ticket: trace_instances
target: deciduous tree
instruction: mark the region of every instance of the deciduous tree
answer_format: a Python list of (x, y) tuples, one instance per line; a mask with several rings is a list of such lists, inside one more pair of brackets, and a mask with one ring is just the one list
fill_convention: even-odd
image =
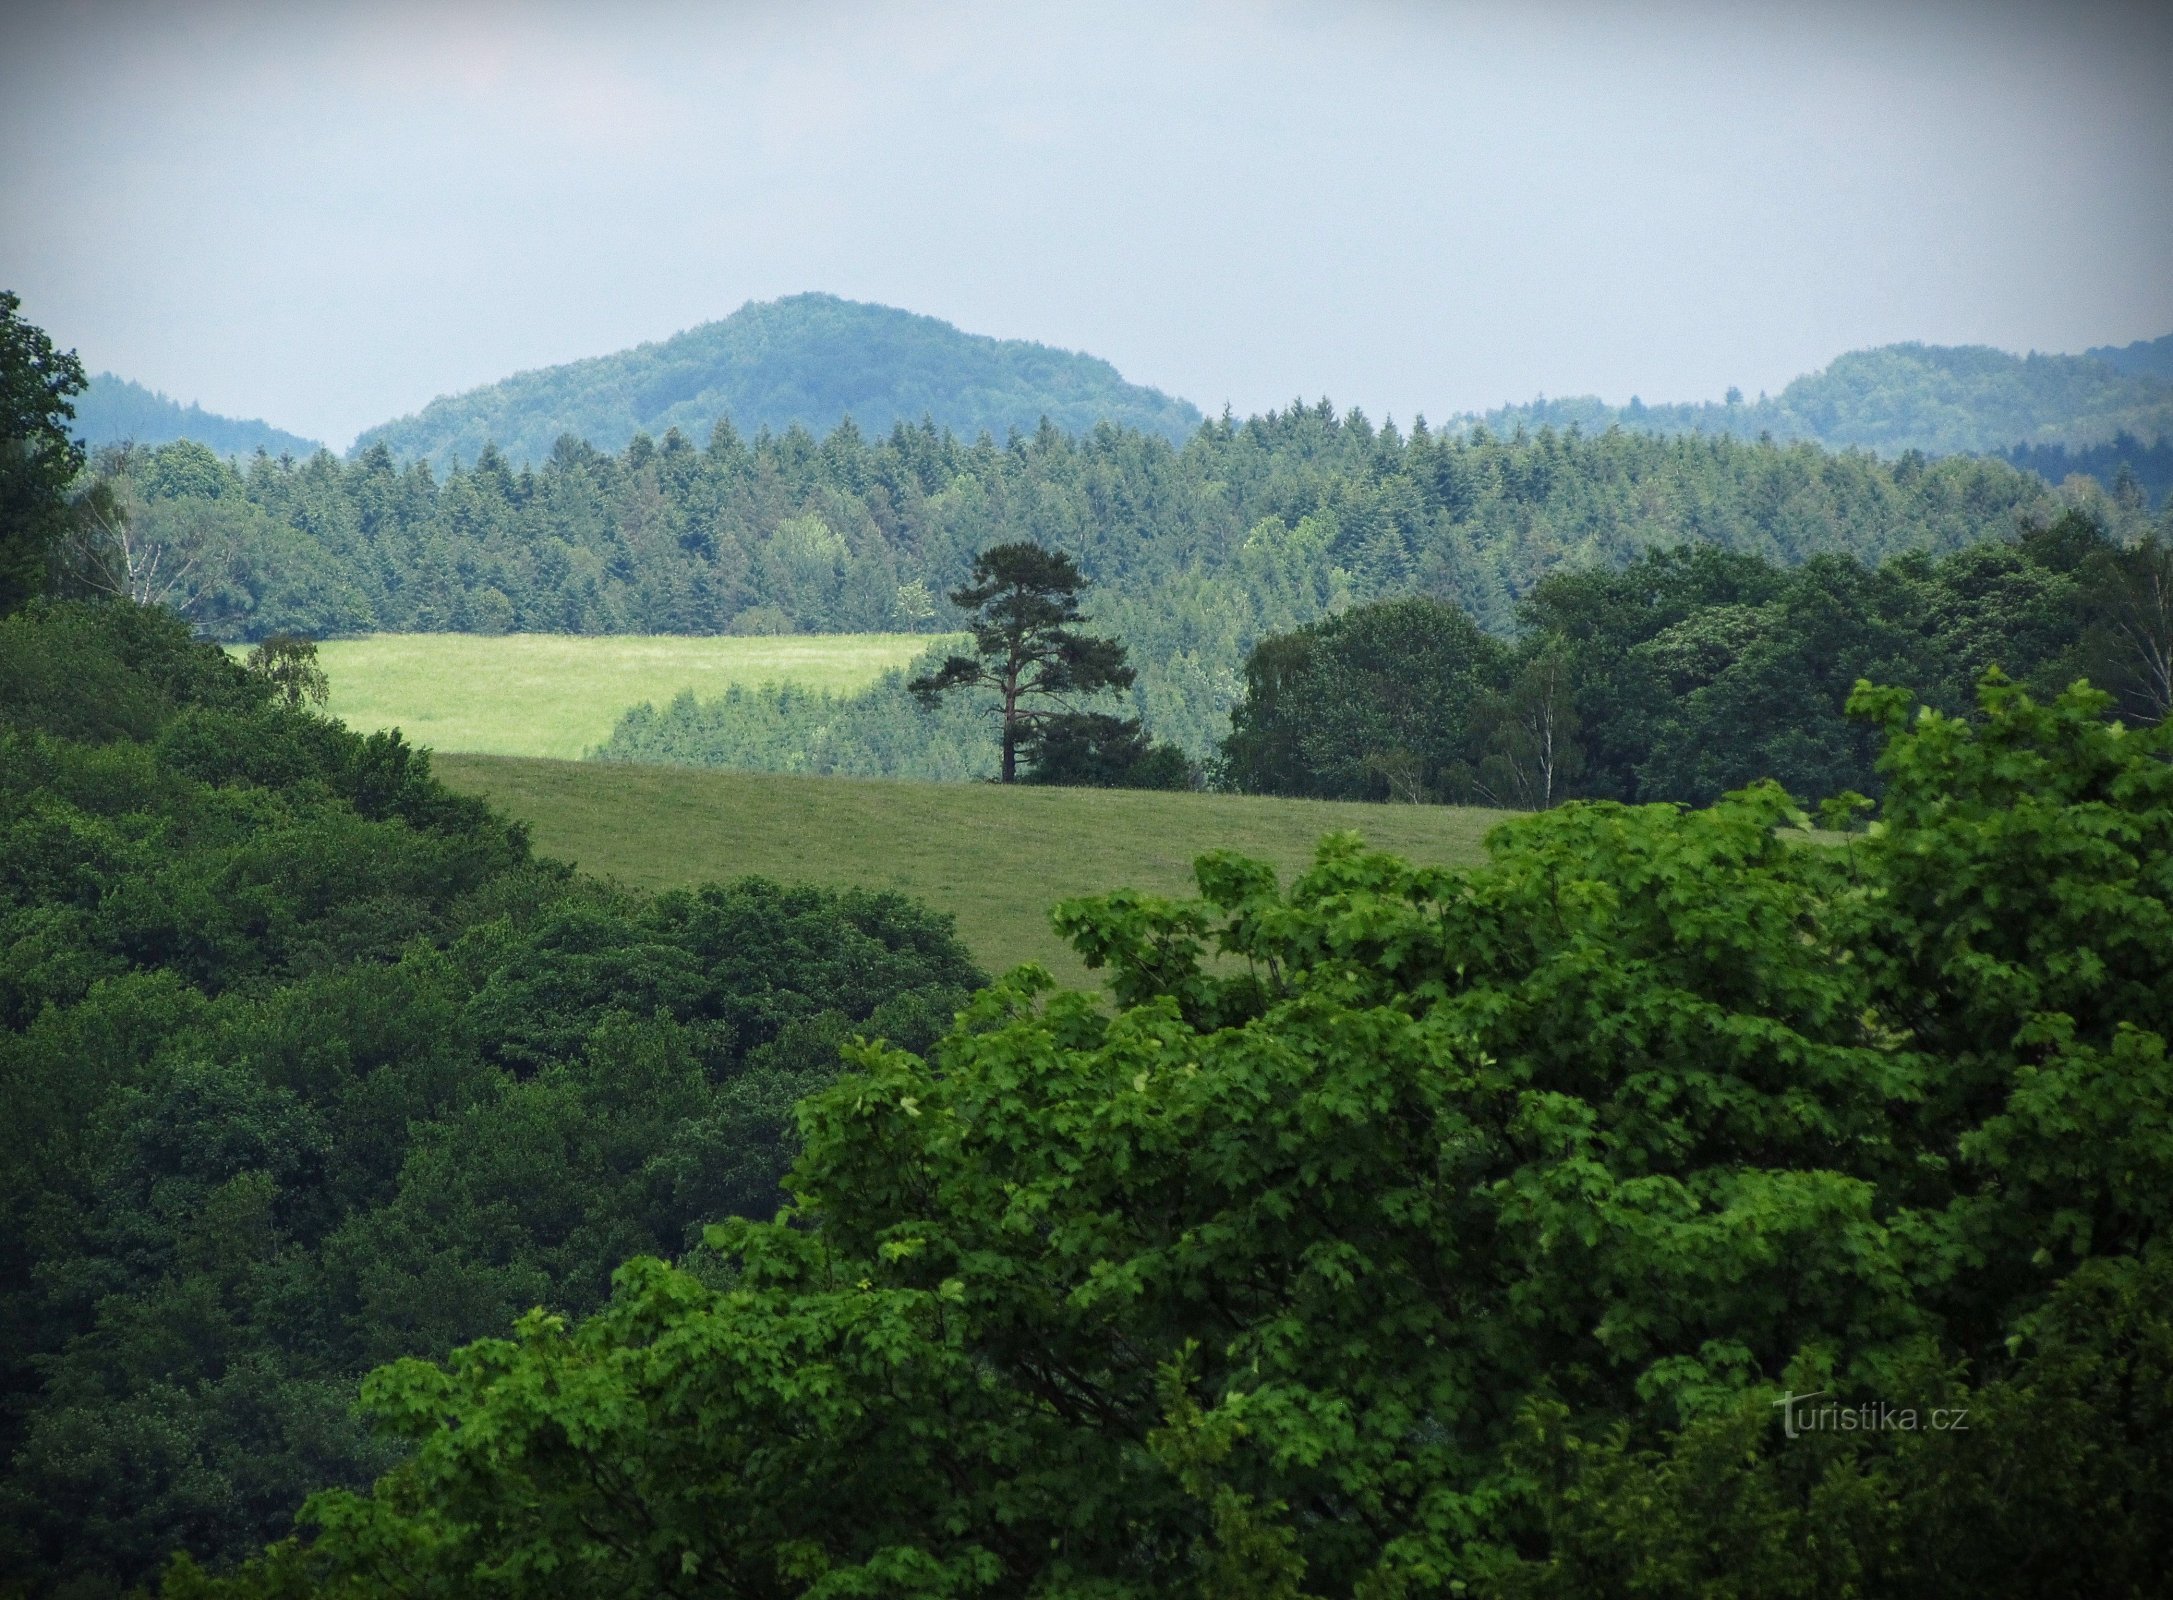
[(69, 492), (84, 463), (83, 451), (67, 431), (75, 413), (70, 398), (84, 390), (87, 380), (76, 354), (57, 350), (45, 332), (19, 317), (20, 297), (0, 290), (0, 611), (9, 610), (46, 587), (49, 554), (65, 535), (70, 523)]

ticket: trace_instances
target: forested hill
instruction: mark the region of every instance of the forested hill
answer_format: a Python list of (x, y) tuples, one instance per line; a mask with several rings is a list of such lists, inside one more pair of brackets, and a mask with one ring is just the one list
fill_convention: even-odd
[(325, 448), (317, 441), (288, 432), (260, 420), (232, 418), (207, 411), (195, 403), (184, 406), (166, 395), (110, 373), (93, 376), (86, 391), (74, 401), (73, 435), (92, 448), (125, 442), (154, 446), (182, 439), (198, 441), (222, 456), (250, 455), (261, 449), (271, 455), (305, 457)]
[(2077, 355), (2014, 354), (1982, 346), (1944, 347), (1911, 343), (1846, 353), (1821, 371), (1797, 378), (1775, 396), (1684, 404), (1645, 404), (1636, 398), (1618, 408), (1591, 397), (1545, 400), (1504, 408), (1478, 419), (1497, 431), (1576, 424), (1591, 432), (1613, 425), (1658, 432), (1813, 440), (1833, 448), (1866, 447), (1891, 455), (1906, 451), (2003, 453), (2018, 445), (2083, 447), (2109, 444), (2123, 433), (2148, 444), (2173, 433), (2173, 336), (2155, 342)]
[[(1181, 449), (1137, 429), (1039, 430), (1003, 446), (902, 425), (882, 439), (843, 426), (821, 440), (800, 428), (750, 441), (722, 427), (705, 442), (641, 437), (617, 454), (569, 445), (536, 469), (517, 469), (495, 452), (443, 476), (375, 446), (356, 460), (260, 461), (242, 471), (189, 444), (142, 453), (119, 488), (147, 538), (214, 543), (224, 563), (176, 601), (199, 626), (229, 640), (280, 631), (803, 632), (955, 629), (958, 615), (941, 597), (962, 584), (975, 551), (1022, 538), (1071, 554), (1094, 586), (1088, 602), (1097, 624), (1129, 642), (1140, 673), (1136, 703), (1153, 733), (1204, 754), (1222, 737), (1251, 645), (1355, 602), (1418, 591), (1452, 602), (1492, 629), (1510, 628), (1517, 599), (1551, 570), (1621, 566), (1645, 549), (1693, 541), (1796, 563), (1823, 551), (1874, 560), (1905, 549), (1952, 550), (2058, 514), (2063, 493), (2001, 462), (1970, 456), (1884, 462), (1865, 452), (1632, 433), (1449, 437), (1382, 426), (1322, 404), (1200, 427)], [(2132, 513), (2099, 495), (2107, 518)]]
[(2138, 340), (2124, 346), (2095, 347), (2085, 352), (2086, 356), (2127, 373), (2173, 382), (2173, 333), (2151, 340)]
[(353, 455), (382, 443), (400, 460), (471, 461), (491, 442), (516, 464), (542, 462), (563, 434), (615, 451), (641, 431), (660, 437), (673, 427), (700, 442), (726, 417), (747, 435), (796, 425), (824, 433), (848, 417), (873, 433), (926, 419), (966, 437), (1033, 430), (1043, 417), (1074, 433), (1107, 421), (1180, 442), (1202, 419), (1192, 404), (1125, 381), (1112, 365), (1097, 358), (1033, 343), (968, 334), (934, 317), (812, 293), (747, 305), (725, 318), (631, 350), (515, 375), (496, 384), (435, 400), (420, 412), (368, 430), (358, 438)]

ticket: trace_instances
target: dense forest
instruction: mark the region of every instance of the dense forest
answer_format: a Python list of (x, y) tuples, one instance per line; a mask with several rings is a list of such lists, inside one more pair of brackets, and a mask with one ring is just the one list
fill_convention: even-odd
[(700, 440), (726, 417), (747, 433), (804, 428), (824, 434), (847, 418), (876, 433), (925, 420), (968, 437), (1031, 430), (1044, 417), (1074, 433), (1107, 421), (1180, 443), (1202, 420), (1191, 404), (1125, 381), (1107, 361), (1034, 343), (967, 334), (934, 317), (812, 293), (747, 305), (726, 318), (626, 351), (520, 374), (478, 389), (436, 399), (418, 413), (365, 430), (351, 454), (383, 444), (402, 462), (427, 458), (442, 470), (493, 445), (516, 465), (541, 464), (566, 434), (615, 453), (643, 432), (658, 438), (673, 428)]
[[(1419, 592), (1458, 606), (1495, 633), (1514, 628), (1517, 600), (1549, 571), (1619, 566), (1645, 550), (1691, 541), (1793, 564), (1824, 552), (1877, 560), (1909, 550), (1948, 551), (2056, 514), (2063, 500), (2037, 478), (1983, 458), (1899, 459), (1717, 438), (1542, 430), (1519, 438), (1404, 431), (1322, 403), (1201, 427), (1179, 450), (1156, 436), (1107, 426), (1074, 436), (1050, 425), (1000, 444), (903, 424), (876, 441), (845, 425), (821, 439), (799, 429), (745, 439), (726, 424), (700, 446), (676, 432), (609, 455), (567, 439), (540, 468), (517, 470), (496, 451), (444, 476), (375, 448), (354, 461), (259, 459), (242, 470), (189, 443), (108, 455), (104, 471), (143, 564), (168, 553), (134, 597), (165, 601), (220, 638), (388, 631), (751, 632), (956, 629), (944, 596), (964, 580), (974, 552), (1023, 539), (1069, 554), (1092, 585), (1092, 621), (1127, 642), (1139, 672), (1131, 704), (1153, 734), (1205, 758), (1226, 731), (1247, 653), (1260, 640), (1365, 600)], [(2142, 516), (2107, 504), (2109, 521)]]
[(1986, 542), (1938, 559), (1915, 553), (1872, 567), (1824, 555), (1793, 568), (1700, 546), (1654, 553), (1619, 571), (1560, 572), (1542, 580), (1520, 606), (1516, 641), (1494, 641), (1454, 610), (1422, 597), (1356, 608), (1256, 647), (1218, 776), (1241, 791), (1346, 798), (1464, 801), (1532, 809), (1579, 797), (1705, 804), (1763, 777), (1810, 797), (1879, 792), (1878, 739), (1844, 710), (1860, 680), (1905, 683), (1924, 704), (1956, 714), (1970, 706), (1979, 677), (1992, 668), (2046, 696), (2083, 677), (2112, 692), (2111, 707), (2133, 725), (2155, 725), (2173, 711), (2173, 520), (2133, 545), (2114, 544), (2091, 519), (2075, 511), (2016, 540)]
[(613, 1270), (631, 1254), (688, 1255), (703, 1224), (731, 1214), (769, 1217), (797, 1141), (791, 1105), (837, 1072), (837, 1044), (854, 1031), (931, 1042), (979, 979), (943, 919), (890, 895), (786, 889), (757, 880), (640, 900), (533, 857), (518, 827), (441, 788), (398, 735), (353, 736), (154, 609), (37, 603), (0, 620), (0, 1101), (9, 1111), (0, 1210), (0, 1584), (96, 1595), (147, 1577), (174, 1547), (233, 1557), (279, 1533), (311, 1487), (366, 1483), (399, 1455), (349, 1415), (359, 1374), (399, 1355), (442, 1355), (540, 1305), (577, 1315), (603, 1303)]
[(2109, 490), (2116, 501), (2132, 502), (2138, 499), (2160, 509), (2173, 502), (2173, 436), (2161, 437), (2151, 444), (2123, 431), (2106, 443), (2072, 447), (2061, 445), (2014, 446), (2003, 457), (2017, 468), (2036, 473), (2050, 483), (2060, 485), (2076, 474), (2089, 477)]
[(2123, 372), (2173, 382), (2173, 333), (2150, 340), (2137, 340), (2123, 346), (2099, 346), (2086, 350), (2083, 355)]

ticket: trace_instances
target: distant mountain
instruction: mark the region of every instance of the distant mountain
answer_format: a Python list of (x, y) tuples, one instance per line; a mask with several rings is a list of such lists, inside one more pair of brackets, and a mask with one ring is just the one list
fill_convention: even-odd
[(186, 407), (165, 395), (107, 372), (93, 376), (85, 392), (75, 398), (74, 436), (92, 448), (127, 441), (151, 447), (183, 438), (200, 442), (222, 456), (253, 455), (259, 448), (274, 456), (289, 454), (303, 458), (324, 448), (319, 442), (281, 430), (260, 420), (242, 420), (211, 413), (192, 403)]
[(2173, 382), (2173, 333), (2153, 340), (2139, 340), (2121, 347), (2107, 346), (2095, 347), (2085, 352), (2086, 356), (2126, 373)]
[(631, 350), (515, 375), (496, 384), (435, 400), (419, 413), (365, 431), (350, 454), (384, 443), (400, 459), (471, 460), (491, 441), (516, 462), (539, 462), (566, 433), (604, 450), (620, 450), (638, 431), (657, 436), (674, 427), (700, 444), (726, 416), (743, 435), (800, 424), (821, 435), (849, 415), (864, 432), (878, 434), (925, 417), (970, 439), (985, 430), (1001, 439), (1012, 428), (1031, 432), (1044, 416), (1065, 431), (1084, 431), (1103, 419), (1181, 441), (1202, 421), (1195, 406), (1125, 381), (1107, 361), (1034, 343), (967, 334), (936, 318), (812, 293), (746, 306), (728, 317)]
[(1691, 432), (1813, 440), (1833, 448), (1864, 446), (1890, 455), (1911, 449), (1932, 453), (2005, 453), (2017, 445), (2085, 447), (2110, 443), (2123, 434), (2149, 442), (2173, 434), (2173, 378), (2153, 375), (2150, 350), (2173, 355), (2171, 338), (2117, 352), (2126, 366), (2091, 355), (2016, 355), (1982, 346), (1946, 347), (1909, 343), (1843, 354), (1822, 371), (1794, 379), (1778, 396), (1731, 402), (1611, 406), (1593, 397), (1538, 401), (1466, 419), (1498, 430), (1574, 423), (1591, 432), (1615, 425), (1663, 433)]

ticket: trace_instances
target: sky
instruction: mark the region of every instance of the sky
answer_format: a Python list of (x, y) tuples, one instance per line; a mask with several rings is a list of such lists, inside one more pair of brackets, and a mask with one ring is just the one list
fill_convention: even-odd
[(1337, 3), (851, 4), (250, 4), (8, 0), (0, 32), (0, 287), (89, 367), (342, 446), (360, 429), (509, 373), (656, 340), (759, 299), (818, 289), (1109, 358), (1126, 377), (1241, 416), (1303, 395), (1408, 420), (1557, 394), (1682, 401), (1777, 388), (1848, 349), (1905, 340), (2065, 351), (2173, 332), (2173, 4), (1834, 3)]

